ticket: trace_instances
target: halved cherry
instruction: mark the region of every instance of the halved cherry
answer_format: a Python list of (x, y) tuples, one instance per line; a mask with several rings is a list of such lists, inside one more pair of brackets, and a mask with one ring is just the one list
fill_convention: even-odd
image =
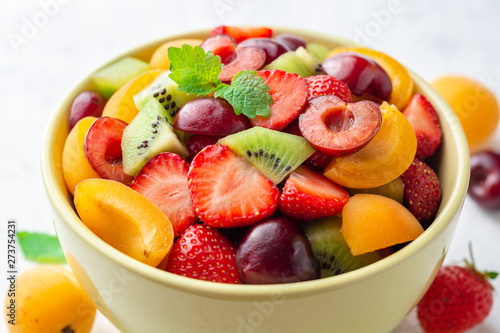
[(118, 181), (128, 186), (134, 178), (123, 172), (121, 141), (123, 133), (127, 123), (119, 119), (107, 117), (101, 117), (94, 122), (87, 132), (84, 143), (84, 152), (87, 159), (99, 176), (103, 178)]
[(246, 70), (258, 70), (262, 68), (265, 62), (266, 58), (266, 54), (263, 50), (259, 48), (249, 47), (237, 47), (235, 51), (237, 57), (232, 62), (222, 67), (222, 69), (218, 77), (222, 82), (230, 82), (235, 75), (241, 71)]
[(362, 101), (354, 103), (346, 103), (336, 96), (330, 95), (323, 95), (315, 98), (309, 101), (304, 108), (303, 112), (299, 117), (299, 128), (304, 138), (316, 149), (328, 155), (335, 156), (349, 155), (359, 150), (367, 144), (377, 132), (382, 122), (382, 117), (381, 110), (378, 104), (370, 101)]
[(224, 64), (229, 64), (234, 60), (235, 56), (235, 50), (237, 45), (235, 40), (232, 36), (225, 34), (220, 34), (207, 38), (200, 46), (203, 50), (208, 51), (212, 51), (214, 55), (217, 55), (221, 57), (221, 62)]

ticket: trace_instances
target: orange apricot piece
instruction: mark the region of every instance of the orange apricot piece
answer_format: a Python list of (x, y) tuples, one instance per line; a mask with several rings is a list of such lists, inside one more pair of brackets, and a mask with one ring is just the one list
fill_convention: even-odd
[(393, 58), (381, 52), (366, 48), (352, 47), (341, 47), (333, 50), (326, 56), (328, 57), (341, 52), (357, 52), (372, 58), (385, 70), (391, 79), (392, 87), (391, 97), (388, 102), (395, 105), (400, 111), (407, 105), (413, 94), (414, 88), (414, 83), (406, 68)]
[(394, 245), (412, 241), (423, 233), (423, 229), (421, 225), (408, 209), (396, 201), (381, 195), (369, 194), (357, 194), (349, 199), (342, 212), (342, 223), (341, 232), (345, 239), (353, 255), (355, 256), (386, 248)]
[(163, 72), (162, 70), (152, 70), (137, 76), (129, 81), (117, 91), (113, 94), (106, 104), (102, 116), (120, 119), (129, 124), (135, 117), (139, 111), (136, 107), (133, 98), (136, 94), (142, 90), (154, 80), (159, 74)]
[(345, 156), (333, 157), (325, 169), (324, 174), (327, 178), (344, 187), (361, 189), (378, 187), (388, 183), (400, 176), (411, 164), (416, 154), (417, 142), (415, 134), (411, 125), (405, 116), (394, 106), (385, 102), (381, 105), (382, 115), (382, 124), (378, 131), (372, 139), (364, 148), (353, 154)]
[[(81, 287), (73, 274), (61, 266), (53, 265), (39, 265), (22, 272), (18, 277), (15, 299), (7, 296), (5, 300), (5, 307), (11, 306), (11, 300), (15, 300), (15, 325), (7, 324), (8, 332), (13, 333), (28, 333), (49, 332), (58, 333), (63, 332), (86, 333), (91, 331), (96, 312), (95, 307)], [(8, 315), (8, 309), (4, 315), (7, 322), (12, 319)]]
[(498, 125), (500, 117), (500, 113), (499, 104), (494, 94), (486, 87), (480, 83), (466, 77), (450, 75), (439, 78), (431, 83), (434, 89), (445, 99), (455, 112), (463, 128), (471, 150), (474, 150), (487, 141), (494, 133)]
[(87, 159), (84, 153), (83, 145), (85, 140), (86, 133), (90, 127), (97, 118), (93, 117), (85, 117), (76, 124), (70, 132), (66, 140), (63, 152), (62, 159), (63, 175), (68, 189), (73, 195), (76, 186), (83, 180), (91, 178), (101, 178), (93, 169), (92, 166)]
[(204, 41), (200, 39), (178, 39), (176, 40), (168, 41), (158, 47), (151, 57), (150, 64), (151, 68), (155, 69), (159, 69), (170, 70), (170, 61), (168, 57), (168, 48), (173, 47), (181, 48), (185, 44), (192, 46), (196, 46), (201, 44)]
[(75, 190), (74, 202), (78, 213), (83, 223), (95, 234), (104, 241), (118, 250), (137, 260), (154, 267), (158, 266), (167, 254), (173, 243), (174, 234), (172, 224), (166, 215), (155, 205), (143, 196), (127, 186), (113, 180), (97, 179), (90, 179), (80, 183)]

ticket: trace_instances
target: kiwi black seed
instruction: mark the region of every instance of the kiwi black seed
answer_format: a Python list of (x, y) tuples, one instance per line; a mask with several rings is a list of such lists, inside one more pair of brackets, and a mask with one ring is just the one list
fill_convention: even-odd
[(350, 249), (340, 231), (342, 222), (340, 218), (333, 216), (301, 224), (304, 232), (311, 246), (314, 258), (317, 260), (321, 270), (320, 277), (323, 278), (341, 274), (360, 268), (384, 258), (387, 253), (380, 251), (365, 254), (357, 256), (352, 255)]
[(279, 183), (284, 179), (309, 157), (315, 151), (304, 138), (294, 135), (265, 128), (258, 126), (227, 136), (217, 143), (228, 146), (232, 151), (239, 155), (244, 157), (255, 167), (275, 184)]
[(157, 76), (153, 82), (151, 83), (133, 97), (136, 106), (138, 110), (142, 109), (149, 99), (154, 98), (162, 105), (164, 109), (169, 111), (166, 116), (170, 124), (173, 124), (173, 120), (181, 107), (190, 100), (197, 96), (193, 94), (188, 94), (177, 89), (178, 85), (169, 77), (170, 71), (165, 71)]
[(124, 172), (129, 175), (135, 176), (146, 163), (155, 155), (161, 152), (172, 152), (185, 157), (189, 154), (184, 144), (175, 133), (172, 126), (168, 121), (164, 108), (158, 103), (156, 99), (150, 99), (133, 120), (125, 129), (122, 138), (121, 146), (122, 150)]

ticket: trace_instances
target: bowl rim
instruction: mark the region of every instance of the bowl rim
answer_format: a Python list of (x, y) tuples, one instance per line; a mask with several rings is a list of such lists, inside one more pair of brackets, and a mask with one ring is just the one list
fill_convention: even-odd
[[(68, 190), (59, 188), (55, 180), (57, 171), (54, 165), (54, 149), (59, 125), (67, 115), (67, 109), (73, 99), (88, 83), (91, 74), (121, 58), (139, 53), (159, 45), (167, 41), (182, 38), (192, 38), (209, 35), (210, 29), (202, 29), (169, 36), (146, 43), (122, 53), (83, 77), (64, 95), (54, 111), (46, 128), (42, 144), (41, 159), (42, 178), (49, 199), (55, 210), (67, 226), (98, 253), (116, 264), (144, 278), (162, 285), (189, 293), (213, 298), (232, 299), (254, 299), (260, 297), (269, 297), (270, 293), (277, 293), (293, 298), (324, 292), (325, 290), (340, 289), (377, 275), (396, 266), (408, 257), (416, 255), (419, 250), (432, 241), (451, 223), (454, 215), (461, 207), (465, 199), (469, 178), (469, 151), (465, 135), (455, 114), (451, 108), (427, 82), (405, 66), (415, 83), (423, 90), (448, 123), (454, 140), (457, 144), (457, 179), (450, 196), (432, 225), (419, 237), (397, 252), (377, 262), (351, 272), (329, 278), (285, 284), (259, 285), (234, 285), (209, 282), (176, 275), (147, 265), (133, 259), (109, 245), (97, 237), (83, 224), (74, 210), (68, 204), (64, 195)], [(311, 31), (285, 27), (272, 27), (275, 32), (285, 32), (294, 33), (310, 39), (316, 39), (346, 46), (363, 46), (341, 37)]]

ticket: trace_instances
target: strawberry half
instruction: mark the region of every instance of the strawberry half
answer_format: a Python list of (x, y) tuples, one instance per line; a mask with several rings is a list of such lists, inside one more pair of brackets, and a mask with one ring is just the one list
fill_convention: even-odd
[(169, 255), (166, 271), (179, 275), (202, 280), (232, 284), (242, 283), (236, 267), (236, 249), (218, 230), (202, 224), (197, 224), (189, 227), (174, 244)]
[(218, 34), (226, 34), (232, 36), (236, 41), (238, 43), (249, 38), (272, 37), (273, 33), (272, 29), (265, 27), (249, 27), (227, 26), (218, 26), (211, 31), (210, 35), (214, 36)]
[(411, 212), (421, 224), (425, 225), (433, 220), (436, 214), (441, 201), (441, 194), (440, 183), (435, 173), (428, 165), (416, 158), (415, 159), (410, 166), (400, 177), (404, 185), (404, 201)]
[(107, 117), (102, 117), (93, 122), (86, 135), (84, 143), (84, 154), (92, 167), (100, 177), (117, 181), (129, 186), (132, 181), (133, 177), (126, 174), (123, 170), (121, 143), (124, 129), (127, 127), (127, 123), (119, 119)]
[(313, 171), (305, 166), (301, 166), (290, 175), (285, 184), (279, 200), (279, 208), (282, 213), (288, 216), (301, 220), (310, 220), (335, 215), (341, 212), (343, 207), (348, 202), (349, 194), (345, 189), (331, 181), (321, 174)]
[(492, 290), (492, 286), (488, 283), (488, 278), (494, 279), (499, 275), (495, 272), (478, 272), (474, 266), (474, 262), (470, 263), (466, 260), (466, 267), (454, 266), (447, 266), (441, 267), (435, 279), (426, 293), (418, 304), (417, 309), (417, 315), (423, 329), (428, 333), (440, 332), (453, 333), (463, 332), (479, 324), (487, 317), (491, 310), (493, 301)]
[(305, 78), (309, 86), (308, 89), (308, 95), (307, 99), (308, 101), (313, 98), (324, 95), (334, 95), (338, 97), (344, 101), (344, 102), (349, 103), (353, 101), (352, 93), (346, 84), (332, 76), (326, 75), (318, 75), (314, 76), (310, 76)]
[(417, 93), (412, 98), (409, 103), (403, 111), (404, 114), (412, 126), (415, 132), (417, 140), (417, 148), (416, 157), (422, 160), (431, 155), (437, 150), (440, 144), (442, 136), (442, 132), (436, 110), (434, 108), (430, 102), (422, 95)]
[(175, 236), (180, 235), (184, 230), (195, 222), (196, 217), (188, 186), (187, 174), (190, 167), (183, 158), (176, 154), (168, 152), (156, 154), (150, 161), (148, 161), (137, 175), (130, 187), (140, 193), (152, 202), (162, 210), (171, 222), (173, 227)]
[(196, 212), (201, 220), (212, 227), (238, 227), (250, 225), (273, 214), (277, 208), (279, 190), (269, 179), (265, 177), (245, 159), (236, 155), (226, 146), (211, 145), (202, 150), (193, 160), (189, 169), (188, 176), (189, 188)]
[(307, 100), (308, 92), (308, 84), (305, 78), (301, 77), (296, 74), (289, 73), (279, 70), (274, 70), (270, 71), (264, 70), (258, 72), (259, 76), (263, 77), (266, 83), (270, 88), (269, 92), (273, 99), (274, 103), (270, 106), (271, 114), (269, 118), (258, 116), (249, 120), (253, 126), (260, 126), (275, 130), (281, 131), (295, 119), (298, 117)]

